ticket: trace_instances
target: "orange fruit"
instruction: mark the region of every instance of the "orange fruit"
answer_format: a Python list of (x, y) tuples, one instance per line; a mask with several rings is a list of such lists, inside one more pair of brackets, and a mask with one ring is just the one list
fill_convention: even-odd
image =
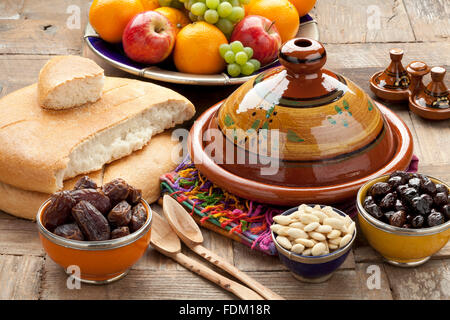
[(228, 42), (224, 34), (215, 26), (205, 22), (201, 21), (186, 25), (177, 35), (176, 38), (175, 47), (173, 53), (173, 57), (176, 68), (181, 72), (196, 74), (213, 74), (222, 72), (225, 67), (225, 60), (220, 56), (219, 49), (220, 45)]
[(287, 0), (255, 0), (250, 3), (247, 14), (250, 15), (259, 15), (265, 17), (270, 20), (275, 22), (275, 25), (281, 35), (282, 43), (295, 37), (298, 31), (299, 25), (299, 15), (296, 8)]
[(158, 0), (140, 0), (141, 3), (143, 7), (144, 11), (146, 11), (155, 10), (155, 9), (160, 7)]
[(191, 23), (190, 19), (188, 17), (183, 11), (170, 7), (161, 7), (154, 10), (160, 13), (166, 17), (174, 26), (176, 31), (177, 34), (182, 28)]
[(94, 0), (90, 8), (89, 15), (89, 22), (103, 40), (113, 43), (119, 43), (122, 39), (122, 34), (128, 22), (137, 14), (145, 10), (139, 0)]
[(314, 6), (316, 2), (316, 0), (289, 0), (296, 8), (300, 17), (304, 16), (305, 15), (311, 11)]

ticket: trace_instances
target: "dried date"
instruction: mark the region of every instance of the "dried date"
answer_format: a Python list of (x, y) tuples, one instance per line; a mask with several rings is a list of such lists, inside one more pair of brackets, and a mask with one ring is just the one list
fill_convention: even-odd
[(74, 190), (87, 189), (97, 189), (97, 185), (95, 181), (94, 181), (88, 176), (83, 176), (77, 181), (74, 187)]
[(131, 219), (131, 208), (130, 204), (126, 201), (121, 201), (111, 210), (107, 217), (108, 221), (112, 224), (119, 227), (128, 225)]
[(101, 192), (95, 189), (82, 189), (70, 191), (71, 196), (75, 199), (77, 203), (81, 201), (86, 201), (93, 205), (95, 208), (103, 214), (107, 214), (111, 208), (111, 203), (110, 199)]
[(123, 179), (117, 178), (102, 186), (102, 190), (105, 195), (110, 199), (113, 204), (113, 205), (123, 200), (126, 200), (128, 196), (130, 189), (130, 187)]
[(118, 228), (114, 229), (111, 233), (111, 239), (121, 238), (122, 237), (126, 236), (130, 234), (129, 228), (126, 226), (125, 226)]
[(100, 211), (95, 208), (90, 202), (82, 200), (72, 209), (72, 214), (77, 224), (80, 228), (84, 235), (88, 240), (95, 241), (106, 240), (110, 239), (110, 227), (107, 220)]
[(72, 208), (76, 205), (76, 201), (71, 195), (69, 191), (63, 191), (53, 194), (50, 199), (50, 203), (47, 207), (43, 216), (43, 224), (47, 229), (51, 231), (60, 225), (64, 224), (70, 220), (71, 212)]
[(73, 240), (78, 240), (83, 242), (84, 238), (83, 234), (77, 224), (73, 223), (69, 224), (64, 224), (57, 227), (54, 231), (55, 234), (62, 237)]
[(127, 198), (127, 202), (131, 204), (131, 205), (135, 205), (139, 203), (141, 201), (142, 197), (142, 191), (131, 186), (129, 188), (129, 193)]
[(139, 204), (133, 207), (132, 210), (132, 215), (131, 220), (129, 226), (131, 231), (134, 232), (141, 228), (145, 223), (147, 219), (147, 211), (142, 203), (139, 203)]

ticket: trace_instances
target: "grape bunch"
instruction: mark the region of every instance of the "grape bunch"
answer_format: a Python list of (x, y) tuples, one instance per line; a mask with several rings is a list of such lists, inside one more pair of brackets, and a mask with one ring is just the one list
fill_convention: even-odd
[(179, 0), (185, 3), (184, 4), (185, 8), (190, 11), (189, 16), (192, 21), (205, 21), (216, 26), (228, 37), (230, 37), (235, 24), (243, 19), (245, 15), (245, 11), (243, 5), (248, 4), (251, 0)]
[(222, 44), (219, 49), (220, 54), (227, 64), (227, 71), (230, 76), (235, 77), (239, 76), (241, 74), (247, 76), (252, 74), (259, 69), (261, 65), (259, 61), (255, 59), (252, 59), (253, 53), (253, 49), (250, 47), (244, 47), (240, 41), (235, 41), (228, 44)]

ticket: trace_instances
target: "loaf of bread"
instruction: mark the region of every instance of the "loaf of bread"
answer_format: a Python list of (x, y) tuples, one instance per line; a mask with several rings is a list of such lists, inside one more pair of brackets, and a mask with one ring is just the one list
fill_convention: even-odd
[[(100, 170), (87, 174), (100, 186), (116, 178), (122, 178), (131, 185), (142, 190), (143, 198), (150, 203), (156, 202), (160, 195), (160, 176), (175, 169), (176, 165), (175, 159), (172, 159), (172, 153), (176, 153), (178, 149), (178, 142), (171, 139), (171, 134), (169, 130), (153, 137), (149, 143), (141, 150), (137, 151), (126, 157), (106, 165)], [(33, 191), (24, 190), (4, 183), (0, 183), (0, 210), (22, 218), (33, 220), (36, 218), (37, 211), (44, 201), (50, 198), (51, 194)], [(72, 190), (76, 182), (80, 176), (64, 181), (64, 190)]]
[(36, 84), (23, 88), (0, 99), (0, 182), (19, 189), (51, 194), (63, 188), (63, 181), (79, 175), (99, 170), (106, 164), (126, 156), (144, 147), (153, 136), (192, 117), (195, 112), (194, 106), (183, 96), (169, 89), (147, 82), (122, 78), (106, 77), (102, 97), (94, 103), (90, 103), (81, 107), (57, 111), (40, 108), (37, 97), (38, 89)]
[(49, 60), (40, 71), (38, 83), (38, 95), (40, 106), (47, 109), (60, 110), (76, 107), (90, 102), (94, 102), (100, 99), (102, 93), (104, 81), (104, 70), (93, 61), (84, 57), (76, 56), (58, 56)]

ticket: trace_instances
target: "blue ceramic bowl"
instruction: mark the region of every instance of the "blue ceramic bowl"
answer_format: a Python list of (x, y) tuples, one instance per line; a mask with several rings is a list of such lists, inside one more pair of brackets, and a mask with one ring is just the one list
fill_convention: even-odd
[[(273, 241), (277, 249), (280, 260), (292, 273), (295, 278), (302, 281), (316, 283), (324, 282), (330, 278), (335, 270), (346, 260), (356, 236), (356, 227), (353, 236), (350, 242), (344, 247), (336, 250), (328, 254), (319, 256), (304, 256), (297, 254), (285, 249), (278, 244), (275, 238), (273, 231), (271, 231)], [(298, 210), (298, 207), (294, 207), (282, 213), (282, 215), (288, 215)], [(332, 209), (342, 216), (346, 216), (345, 213), (335, 208)], [(313, 207), (316, 205), (311, 205), (309, 206)], [(321, 206), (322, 208), (326, 206)]]

